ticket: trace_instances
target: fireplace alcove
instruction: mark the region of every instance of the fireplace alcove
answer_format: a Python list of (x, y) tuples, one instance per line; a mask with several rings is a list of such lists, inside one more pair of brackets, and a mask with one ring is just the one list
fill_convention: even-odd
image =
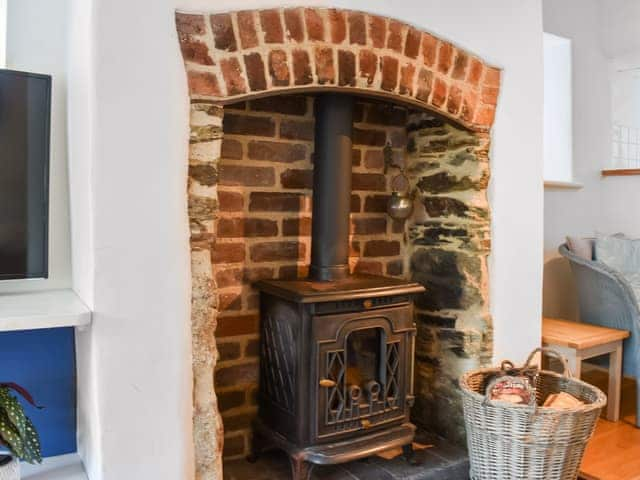
[[(353, 164), (353, 185), (349, 265), (355, 271), (395, 276), (423, 284), (428, 292), (416, 300), (416, 403), (412, 413), (413, 421), (459, 443), (464, 440), (455, 380), (464, 369), (488, 362), (492, 354), (491, 321), (488, 312), (486, 258), (490, 250), (489, 209), (486, 194), (489, 177), (489, 133), (495, 112), (501, 72), (468, 52), (402, 22), (365, 13), (334, 9), (292, 8), (208, 14), (176, 13), (176, 21), (189, 84), (191, 103), (191, 132), (188, 185), (192, 256), (192, 323), (194, 383), (194, 437), (197, 479), (221, 478), (223, 440), (226, 458), (243, 457), (250, 449), (250, 422), (254, 415), (258, 367), (256, 347), (258, 338), (257, 295), (249, 284), (261, 278), (292, 278), (306, 275), (309, 251), (310, 183), (312, 164), (313, 95), (330, 90), (357, 95)], [(383, 150), (389, 141), (396, 161), (402, 161), (416, 193), (415, 214), (404, 223), (390, 221), (384, 210), (396, 169), (385, 169)]]

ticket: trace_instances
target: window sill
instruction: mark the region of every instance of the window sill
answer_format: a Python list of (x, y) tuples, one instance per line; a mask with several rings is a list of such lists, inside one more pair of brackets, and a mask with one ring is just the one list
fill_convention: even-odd
[(605, 169), (601, 172), (603, 177), (614, 176), (629, 176), (640, 175), (640, 169)]
[(551, 190), (577, 190), (583, 188), (583, 184), (577, 182), (555, 181), (548, 181), (544, 180), (544, 188)]
[(66, 327), (87, 327), (91, 322), (91, 312), (75, 293), (71, 289), (9, 294), (0, 294), (0, 332), (5, 331), (29, 330)]
[(43, 459), (43, 463), (39, 465), (33, 465), (21, 463), (22, 479), (27, 480), (87, 480), (87, 476), (83, 467), (79, 456), (76, 453), (72, 454), (51, 457)]

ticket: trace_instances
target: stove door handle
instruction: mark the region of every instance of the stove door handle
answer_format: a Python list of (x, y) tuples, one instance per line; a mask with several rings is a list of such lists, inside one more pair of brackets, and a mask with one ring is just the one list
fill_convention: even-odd
[(322, 379), (319, 381), (319, 385), (322, 387), (327, 388), (332, 388), (336, 386), (337, 384), (334, 380), (328, 379)]

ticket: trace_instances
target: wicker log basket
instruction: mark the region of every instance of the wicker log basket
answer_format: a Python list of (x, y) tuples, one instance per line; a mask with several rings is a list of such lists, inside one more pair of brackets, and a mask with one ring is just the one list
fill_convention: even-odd
[[(538, 348), (532, 352), (522, 371), (535, 369), (536, 406), (518, 405), (500, 401), (487, 401), (484, 390), (487, 380), (503, 370), (498, 368), (475, 370), (463, 375), (460, 382), (463, 394), (463, 405), (471, 469), (470, 478), (474, 480), (576, 480), (586, 446), (592, 435), (601, 410), (606, 403), (606, 397), (601, 390), (582, 381), (572, 378), (565, 359), (555, 351), (547, 348)], [(581, 406), (562, 410), (541, 406), (549, 394), (566, 392), (585, 403)], [(564, 366), (563, 375), (531, 366), (532, 359), (539, 352), (559, 358)]]

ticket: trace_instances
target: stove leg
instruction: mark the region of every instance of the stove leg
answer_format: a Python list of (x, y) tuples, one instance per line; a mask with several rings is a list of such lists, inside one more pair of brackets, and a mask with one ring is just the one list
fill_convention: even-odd
[(252, 439), (251, 451), (247, 457), (247, 461), (250, 463), (255, 463), (258, 459), (260, 455), (266, 448), (266, 439), (256, 431), (254, 430), (253, 434)]
[(413, 448), (413, 444), (411, 442), (410, 444), (404, 445), (402, 448), (404, 457), (407, 462), (408, 463), (413, 466), (419, 465), (420, 463), (416, 457), (415, 452)]
[(310, 480), (310, 474), (312, 469), (312, 465), (301, 458), (297, 457), (291, 457), (290, 461), (292, 473), (292, 480)]

